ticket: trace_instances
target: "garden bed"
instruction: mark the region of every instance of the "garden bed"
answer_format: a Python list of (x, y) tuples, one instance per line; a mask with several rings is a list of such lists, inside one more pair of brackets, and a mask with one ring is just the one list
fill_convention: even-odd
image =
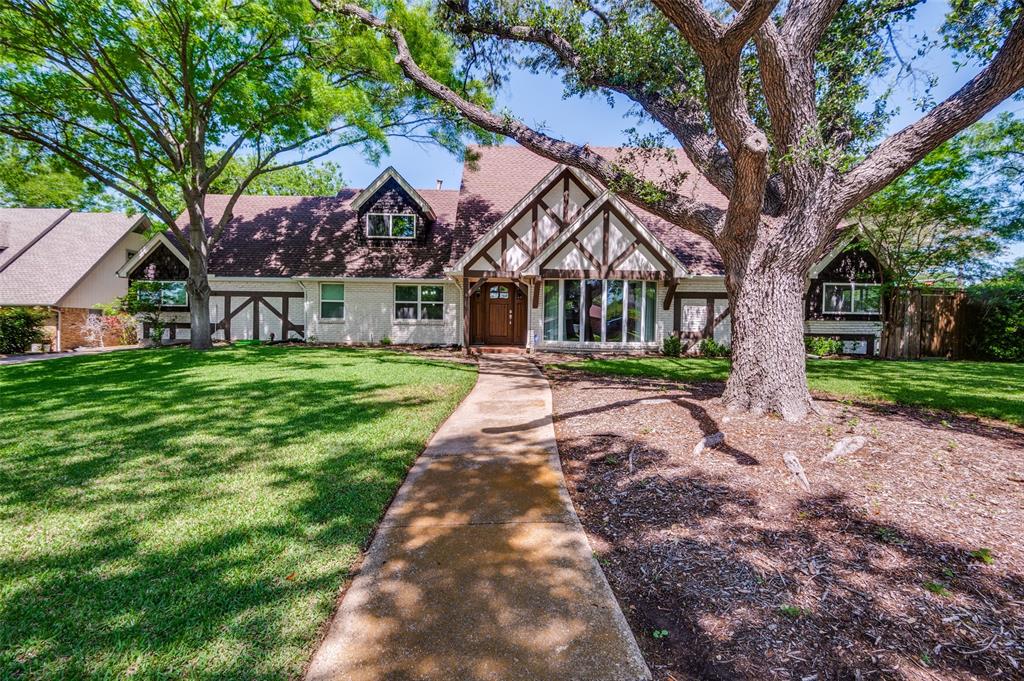
[[(744, 416), (728, 418), (718, 402), (722, 382), (679, 384), (550, 368), (558, 442), (572, 498), (604, 569), (657, 679), (1024, 678), (1024, 459), (1024, 430), (1002, 423), (890, 405), (821, 399), (826, 415), (800, 424)], [(867, 437), (867, 447), (830, 465), (819, 461), (837, 440), (853, 434)], [(807, 473), (811, 491), (804, 491), (782, 461), (784, 451), (794, 451)], [(724, 430), (726, 444), (692, 454), (702, 435)]]

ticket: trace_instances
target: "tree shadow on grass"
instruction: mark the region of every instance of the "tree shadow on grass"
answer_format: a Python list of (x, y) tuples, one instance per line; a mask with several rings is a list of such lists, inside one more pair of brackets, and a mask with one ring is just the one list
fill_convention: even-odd
[(458, 402), (463, 390), (444, 367), (403, 362), (400, 369), (388, 371), (365, 356), (327, 351), (261, 348), (200, 353), (180, 350), (117, 354), (3, 368), (0, 422), (0, 514), (8, 530), (0, 545), (0, 622), (0, 678), (75, 678), (101, 676), (232, 678), (282, 678), (297, 674), (352, 562), (434, 425)]

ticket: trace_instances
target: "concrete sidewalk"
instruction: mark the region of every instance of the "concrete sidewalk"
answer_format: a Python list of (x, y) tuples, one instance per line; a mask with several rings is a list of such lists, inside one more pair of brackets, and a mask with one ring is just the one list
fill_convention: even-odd
[(631, 681), (651, 678), (638, 647), (595, 559), (565, 490), (552, 425), (551, 393), (546, 380), (529, 360), (521, 356), (481, 357), (479, 380), (471, 393), (435, 435), (402, 486), (307, 673), (306, 681), (449, 680)]

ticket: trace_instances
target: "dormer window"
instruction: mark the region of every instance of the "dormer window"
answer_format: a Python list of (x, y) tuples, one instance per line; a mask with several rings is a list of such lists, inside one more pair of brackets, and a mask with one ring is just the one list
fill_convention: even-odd
[(367, 237), (374, 238), (414, 239), (416, 235), (417, 223), (417, 215), (401, 213), (369, 213), (365, 217), (366, 221)]

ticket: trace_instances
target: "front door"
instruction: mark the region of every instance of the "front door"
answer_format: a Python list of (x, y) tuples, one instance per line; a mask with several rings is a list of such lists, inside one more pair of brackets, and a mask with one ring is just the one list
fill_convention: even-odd
[(486, 307), (486, 313), (485, 342), (491, 344), (513, 344), (514, 338), (515, 285), (506, 283), (496, 283), (488, 285), (484, 295), (484, 303)]

